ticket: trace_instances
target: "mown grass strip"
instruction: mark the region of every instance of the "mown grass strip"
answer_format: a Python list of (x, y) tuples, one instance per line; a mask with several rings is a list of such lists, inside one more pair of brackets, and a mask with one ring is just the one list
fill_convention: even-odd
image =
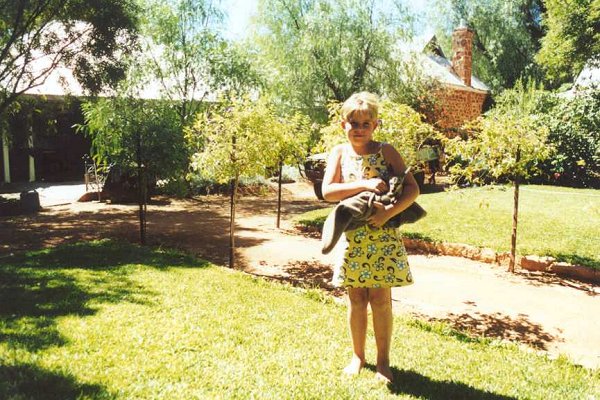
[[(600, 387), (600, 373), (572, 365), (563, 358), (553, 361), (508, 344), (470, 338), (451, 330), (445, 324), (429, 324), (407, 317), (396, 318), (392, 359), (397, 381), (392, 388), (375, 383), (371, 364), (358, 378), (350, 379), (339, 374), (350, 354), (344, 309), (319, 292), (294, 288), (205, 263), (175, 252), (144, 248), (111, 241), (101, 241), (34, 252), (3, 259), (0, 265), (0, 398), (14, 399), (27, 398), (61, 399), (70, 398), (116, 399), (259, 398), (305, 399), (316, 398), (543, 399), (581, 399), (596, 395)], [(373, 338), (370, 332), (368, 358), (373, 361)]]

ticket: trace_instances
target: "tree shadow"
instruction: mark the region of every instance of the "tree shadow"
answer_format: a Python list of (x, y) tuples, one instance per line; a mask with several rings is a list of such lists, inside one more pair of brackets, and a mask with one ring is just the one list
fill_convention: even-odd
[(11, 365), (4, 365), (0, 364), (0, 398), (6, 399), (15, 398), (13, 399), (55, 400), (86, 398), (112, 398), (113, 396), (108, 392), (104, 386), (97, 384), (79, 383), (73, 376), (52, 371), (48, 371), (34, 365), (23, 364)]
[(253, 274), (253, 275), (266, 277), (265, 278), (287, 283), (297, 287), (301, 287), (318, 288), (327, 292), (337, 297), (343, 296), (347, 291), (341, 287), (336, 287), (331, 284), (333, 272), (331, 267), (316, 261), (295, 261), (284, 265), (283, 270), (289, 275), (274, 276)]
[(521, 277), (530, 285), (538, 287), (546, 287), (552, 285), (567, 287), (581, 291), (592, 297), (597, 296), (600, 292), (600, 286), (596, 283), (588, 283), (575, 279), (565, 277), (545, 272), (535, 271), (519, 270), (514, 272), (514, 274)]
[(472, 314), (467, 313), (459, 314), (450, 313), (446, 318), (434, 318), (431, 320), (445, 322), (451, 325), (455, 329), (461, 332), (466, 332), (471, 335), (495, 338), (523, 343), (541, 350), (547, 350), (549, 343), (561, 340), (556, 336), (544, 331), (543, 326), (530, 321), (525, 314), (519, 314), (516, 319), (498, 312), (491, 314), (486, 314), (478, 312)]
[(54, 346), (66, 345), (66, 340), (57, 329), (56, 319), (68, 315), (88, 316), (95, 313), (99, 304), (125, 302), (140, 304), (151, 304), (155, 294), (127, 277), (141, 264), (160, 269), (165, 269), (176, 266), (204, 267), (208, 263), (171, 251), (164, 251), (105, 240), (61, 246), (51, 249), (26, 253), (0, 259), (0, 339), (11, 347), (35, 351)]
[[(455, 399), (459, 400), (516, 400), (516, 397), (507, 396), (494, 393), (484, 390), (478, 389), (461, 382), (449, 381), (438, 381), (411, 370), (402, 370), (392, 366), (391, 368), (394, 378), (393, 383), (388, 385), (390, 392), (397, 395), (411, 395), (417, 398), (425, 398), (431, 400), (451, 400)], [(374, 372), (377, 370), (374, 365), (367, 364), (366, 368)]]
[[(139, 225), (136, 206), (109, 205), (97, 204), (95, 210), (82, 209), (75, 206), (65, 209), (42, 212), (34, 215), (5, 218), (0, 218), (0, 257), (17, 251), (41, 249), (67, 243), (113, 238), (135, 243), (139, 243)], [(174, 201), (170, 203), (149, 205), (147, 216), (147, 243), (152, 246), (163, 246), (186, 251), (216, 264), (226, 264), (228, 260), (229, 232), (229, 219), (227, 205), (223, 203), (225, 199), (218, 196), (208, 197), (202, 201), (186, 200)], [(254, 213), (260, 213), (267, 207), (257, 199), (250, 199), (243, 207), (248, 214), (255, 207)], [(236, 242), (238, 248), (258, 245), (265, 240), (247, 235)], [(244, 230), (252, 230), (236, 223), (236, 236)]]

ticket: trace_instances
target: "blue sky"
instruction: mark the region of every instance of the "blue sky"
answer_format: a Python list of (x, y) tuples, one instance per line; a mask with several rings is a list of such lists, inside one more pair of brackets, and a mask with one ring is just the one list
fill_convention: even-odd
[[(223, 6), (228, 16), (227, 27), (225, 34), (229, 39), (239, 39), (245, 36), (250, 19), (251, 16), (256, 13), (258, 0), (223, 0)], [(423, 12), (428, 4), (431, 0), (413, 0), (408, 2), (415, 12)]]

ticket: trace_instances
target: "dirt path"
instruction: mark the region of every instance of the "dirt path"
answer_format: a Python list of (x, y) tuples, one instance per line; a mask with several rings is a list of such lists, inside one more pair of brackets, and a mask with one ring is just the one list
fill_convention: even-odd
[[(393, 289), (394, 311), (413, 313), (428, 319), (447, 321), (457, 328), (477, 334), (517, 341), (554, 356), (560, 353), (566, 354), (575, 362), (595, 369), (600, 365), (600, 287), (525, 271), (514, 274), (505, 273), (504, 268), (455, 257), (433, 256), (413, 254), (409, 258), (416, 284), (409, 287)], [(320, 286), (337, 294), (329, 285), (334, 255), (321, 256), (319, 239), (300, 235), (291, 226), (290, 219), (299, 213), (322, 206), (316, 201), (309, 187), (304, 185), (286, 185), (293, 193), (284, 195), (284, 211), (281, 229), (275, 229), (276, 204), (274, 195), (268, 198), (242, 198), (237, 213), (237, 267), (254, 274), (271, 276), (275, 279)], [(0, 255), (19, 250), (40, 248), (60, 243), (106, 237), (116, 237), (137, 241), (136, 207), (132, 205), (110, 205), (93, 202), (52, 206), (37, 215), (0, 218)], [(193, 200), (175, 200), (158, 202), (148, 207), (148, 234), (150, 243), (180, 248), (216, 263), (227, 265), (228, 249), (228, 199), (217, 196), (208, 196)]]

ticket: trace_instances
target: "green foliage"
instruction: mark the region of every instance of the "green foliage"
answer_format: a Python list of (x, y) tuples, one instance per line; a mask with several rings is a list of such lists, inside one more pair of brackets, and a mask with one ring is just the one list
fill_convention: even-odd
[(547, 11), (544, 15), (543, 24), (547, 32), (546, 36), (542, 39), (542, 45), (537, 58), (539, 62), (544, 68), (551, 82), (556, 86), (569, 81), (579, 73), (588, 61), (598, 60), (600, 56), (600, 0), (546, 0), (545, 4)]
[[(422, 116), (407, 105), (395, 103), (385, 99), (380, 105), (379, 116), (381, 123), (374, 133), (374, 140), (388, 143), (395, 147), (409, 166), (419, 166), (417, 151), (426, 139), (439, 138), (439, 133), (430, 125), (424, 122)], [(336, 145), (348, 141), (340, 124), (341, 120), (340, 113), (341, 103), (330, 103), (329, 109), (330, 117), (330, 123), (321, 130), (322, 134), (321, 142), (314, 149), (318, 152), (328, 152)]]
[(544, 114), (552, 113), (554, 108), (559, 104), (560, 100), (555, 94), (544, 89), (543, 85), (531, 79), (525, 81), (519, 78), (513, 88), (504, 91), (496, 97), (495, 102), (494, 113), (499, 114), (508, 114), (516, 116), (532, 116), (535, 118), (543, 118)]
[(142, 32), (143, 51), (139, 56), (140, 60), (136, 60), (139, 75), (148, 84), (154, 85), (159, 81), (161, 97), (177, 102), (182, 126), (191, 124), (194, 117), (201, 108), (201, 102), (222, 93), (242, 94), (258, 84), (258, 77), (251, 67), (248, 52), (242, 47), (229, 44), (218, 34), (222, 18), (222, 13), (211, 0), (145, 0), (147, 12), (143, 17)]
[(549, 111), (545, 119), (550, 132), (548, 138), (549, 144), (555, 147), (557, 151), (541, 167), (545, 173), (543, 178), (549, 181), (571, 186), (600, 188), (600, 88), (580, 93), (571, 99), (564, 99)]
[(540, 23), (541, 14), (544, 9), (544, 2), (537, 0), (438, 0), (431, 9), (432, 18), (437, 21), (438, 35), (448, 54), (452, 54), (451, 49), (451, 33), (462, 21), (475, 31), (473, 46), (473, 73), (496, 93), (511, 87), (522, 77), (539, 77), (539, 72), (534, 60), (539, 47), (539, 41), (543, 33)]
[[(100, 163), (114, 163), (126, 171), (134, 171), (138, 166), (138, 155), (147, 175), (156, 179), (165, 179), (180, 176), (186, 168), (187, 154), (177, 112), (173, 105), (164, 101), (152, 101), (122, 97), (100, 99), (86, 103), (82, 106), (86, 124), (79, 128), (89, 134), (92, 139), (94, 158)], [(141, 147), (138, 153), (138, 140)]]
[(257, 19), (257, 34), (254, 40), (260, 51), (261, 58), (257, 61), (268, 78), (269, 91), (285, 105), (294, 109), (299, 109), (316, 121), (324, 121), (326, 105), (330, 100), (343, 101), (353, 93), (363, 90), (379, 91), (383, 74), (397, 68), (398, 63), (391, 63), (393, 49), (398, 39), (406, 36), (408, 21), (407, 13), (398, 1), (384, 6), (379, 1), (339, 0), (321, 0), (299, 1), (285, 0), (276, 2), (263, 0), (259, 4), (259, 11)]
[(562, 98), (537, 86), (532, 81), (526, 85), (518, 81), (514, 89), (506, 90), (498, 97), (494, 113), (526, 116), (547, 127), (549, 131), (546, 142), (548, 147), (554, 149), (547, 159), (541, 161), (538, 166), (537, 171), (531, 175), (532, 181), (581, 187), (600, 187), (600, 89), (583, 92), (572, 98)]
[[(74, 75), (84, 88), (97, 92), (107, 85), (123, 77), (124, 67), (121, 57), (115, 57), (114, 54), (128, 54), (132, 48), (133, 37), (129, 34), (136, 32), (138, 8), (134, 0), (109, 0), (101, 2), (94, 0), (55, 0), (39, 1), (17, 0), (0, 0), (0, 81), (3, 85), (0, 89), (0, 115), (26, 90), (43, 83), (50, 73), (60, 66), (67, 66), (72, 69)], [(48, 63), (41, 67), (39, 63), (40, 53), (46, 55)]]
[(224, 106), (219, 110), (210, 110), (199, 114), (192, 128), (187, 131), (188, 142), (201, 143), (203, 147), (192, 156), (192, 168), (205, 177), (213, 179), (220, 183), (226, 183), (233, 179), (237, 181), (241, 177), (250, 177), (266, 174), (266, 170), (275, 166), (281, 161), (296, 159), (305, 153), (305, 144), (308, 138), (307, 118), (296, 115), (287, 120), (278, 117), (272, 103), (263, 98), (256, 101), (246, 98)]
[(308, 151), (308, 145), (311, 138), (311, 125), (307, 116), (297, 113), (286, 119), (279, 118), (278, 128), (272, 140), (271, 146), (274, 146), (274, 151), (279, 154), (278, 161), (284, 164), (299, 164), (303, 163)]
[(518, 88), (504, 96), (503, 101), (498, 108), (467, 125), (467, 135), (444, 140), (446, 152), (452, 161), (449, 170), (455, 182), (460, 182), (465, 179), (470, 182), (477, 183), (503, 182), (507, 180), (526, 179), (538, 172), (540, 163), (549, 157), (554, 148), (546, 144), (549, 129), (534, 115), (528, 113), (536, 103), (536, 98), (531, 90), (525, 90), (519, 83)]

